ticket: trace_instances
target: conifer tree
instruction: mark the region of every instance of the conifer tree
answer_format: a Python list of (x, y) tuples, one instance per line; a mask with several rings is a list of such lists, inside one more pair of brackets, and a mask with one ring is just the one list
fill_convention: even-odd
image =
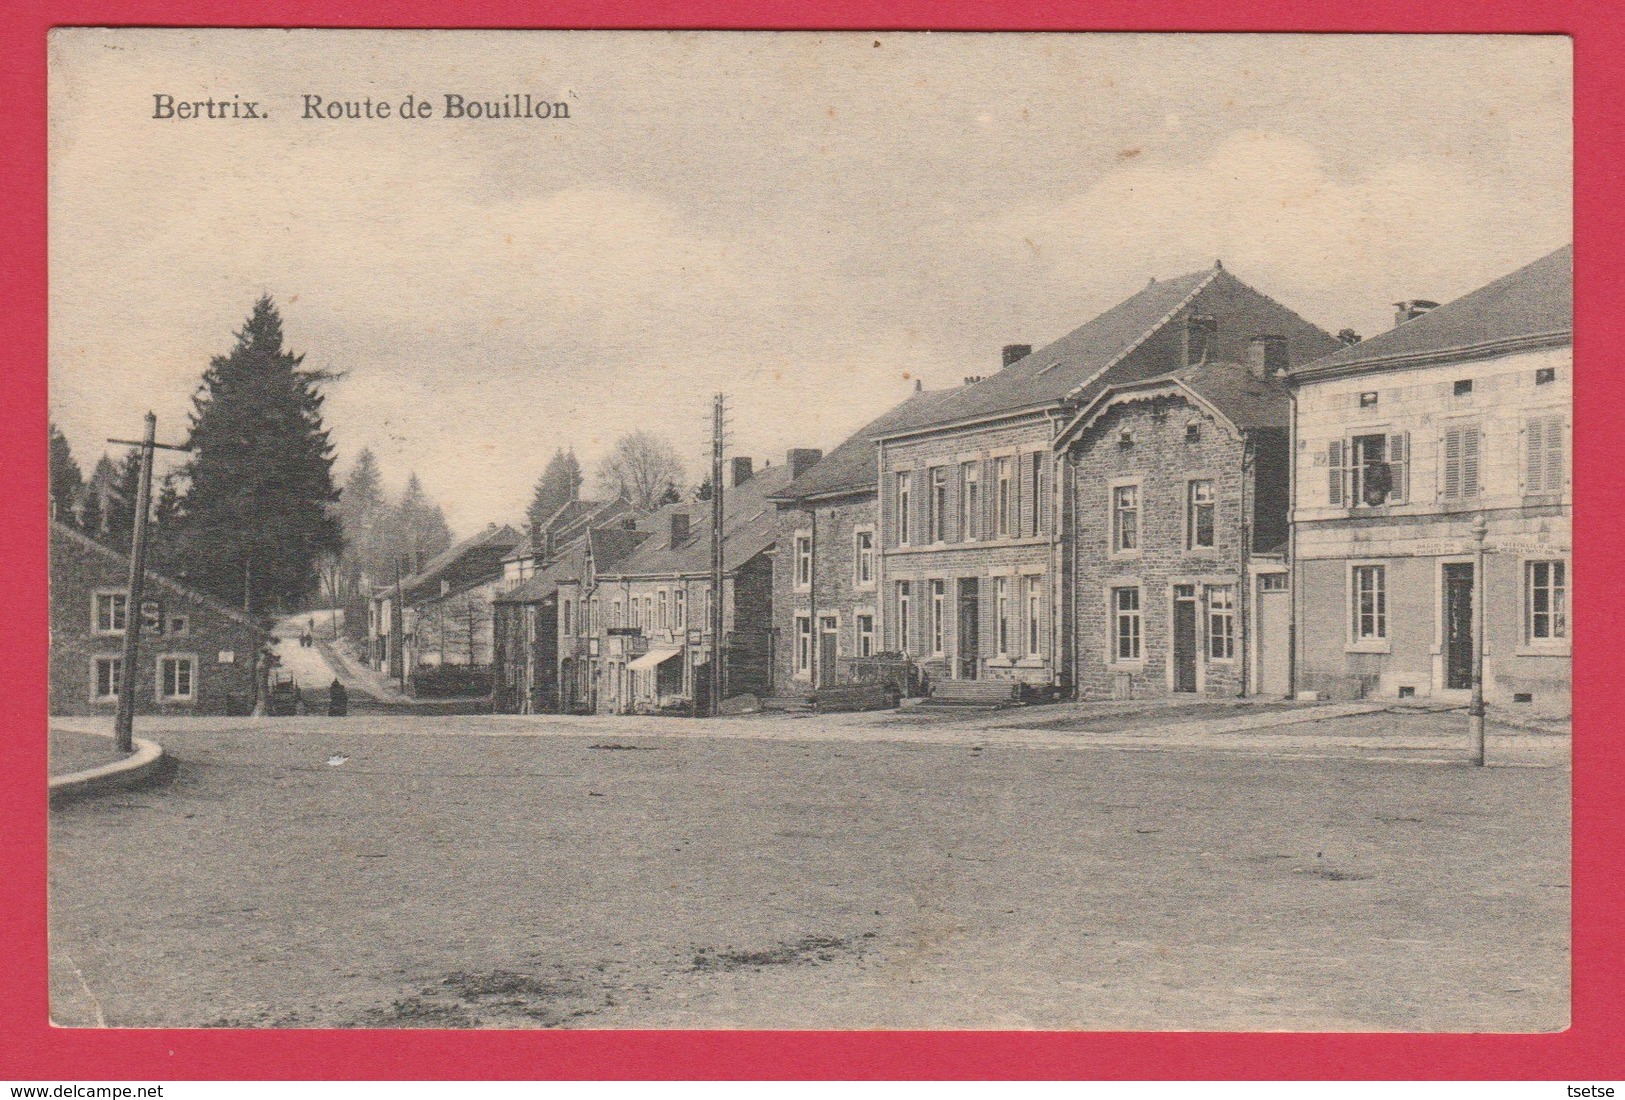
[(525, 515), (532, 531), (536, 531), (563, 506), (578, 497), (583, 478), (580, 465), (573, 451), (557, 449), (545, 468), (535, 487), (532, 501)]
[(83, 474), (73, 456), (67, 439), (54, 423), (49, 422), (49, 490), (53, 518), (70, 525), (76, 522), (75, 508), (79, 505), (83, 486)]
[(413, 572), (420, 570), (425, 562), (449, 548), (451, 544), (451, 534), (441, 508), (426, 496), (417, 474), (413, 472), (395, 509), (400, 553), (408, 564), (404, 567)]
[(255, 614), (297, 607), (317, 589), (320, 557), (342, 550), (342, 532), (334, 506), (340, 497), (332, 482), (333, 451), (322, 421), (320, 384), (331, 376), (301, 369), (303, 357), (284, 349), (281, 318), (271, 297), (258, 300), (228, 354), (213, 358), (195, 398), (189, 440), (193, 455), (183, 472), (189, 480), (180, 552), (193, 585)]

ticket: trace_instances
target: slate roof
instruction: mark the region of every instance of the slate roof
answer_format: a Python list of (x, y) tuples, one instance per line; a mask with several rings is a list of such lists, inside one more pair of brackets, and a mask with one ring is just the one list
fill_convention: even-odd
[(1286, 429), (1290, 422), (1290, 399), (1288, 387), (1278, 379), (1253, 377), (1246, 365), (1226, 361), (1194, 365), (1148, 378), (1108, 386), (1095, 396), (1057, 437), (1056, 447), (1064, 446), (1106, 411), (1118, 396), (1162, 389), (1183, 389), (1209, 404), (1241, 431), (1265, 429)]
[[(686, 501), (657, 509), (642, 526), (650, 533), (648, 538), (619, 565), (609, 569), (597, 565), (598, 575), (619, 577), (689, 575), (709, 572), (711, 565), (710, 501)], [(736, 569), (774, 544), (777, 522), (775, 510), (768, 498), (782, 491), (790, 478), (788, 466), (763, 468), (743, 485), (724, 491), (724, 566), (728, 572)], [(687, 511), (690, 517), (690, 537), (676, 548), (669, 547), (670, 515)]]
[[(409, 603), (420, 594), (417, 589), (432, 584), (470, 554), (488, 548), (506, 553), (520, 542), (521, 536), (512, 527), (491, 525), (477, 534), (454, 545), (433, 558), (415, 574), (402, 580), (400, 586)], [(501, 557), (493, 559), (491, 572), (494, 577), (501, 574)], [(439, 596), (438, 590), (427, 593), (430, 597)]]
[(1300, 378), (1398, 366), (1493, 351), (1525, 343), (1572, 341), (1573, 317), (1573, 247), (1570, 243), (1499, 279), (1386, 332), (1337, 351), (1298, 369), (1292, 376)]
[(904, 401), (861, 428), (794, 481), (790, 482), (770, 499), (777, 501), (794, 502), (816, 497), (826, 497), (876, 491), (878, 452), (877, 438), (881, 435), (935, 422), (938, 410), (960, 390), (956, 388), (934, 391), (917, 391)]
[(1163, 281), (1156, 281), (1061, 338), (972, 385), (950, 392), (955, 396), (943, 402), (929, 421), (884, 433), (889, 434), (1049, 406), (1084, 393), (1100, 373), (1114, 365), (1159, 330), (1189, 299), (1220, 280), (1239, 281), (1218, 266)]
[[(251, 628), (263, 636), (270, 637), (269, 633), (259, 621), (250, 615), (219, 600), (188, 587), (173, 579), (147, 568), (144, 573), (145, 583), (152, 584), (205, 606), (217, 614)], [(83, 532), (54, 519), (50, 519), (50, 535), (76, 542), (86, 549), (93, 551), (120, 565), (127, 573), (130, 566), (130, 556), (85, 535)]]
[(555, 559), (517, 586), (493, 597), (493, 602), (520, 604), (540, 603), (556, 592), (561, 583), (580, 579), (585, 567), (589, 541), (599, 570), (614, 566), (652, 533), (647, 530), (634, 530), (617, 525), (590, 529)]

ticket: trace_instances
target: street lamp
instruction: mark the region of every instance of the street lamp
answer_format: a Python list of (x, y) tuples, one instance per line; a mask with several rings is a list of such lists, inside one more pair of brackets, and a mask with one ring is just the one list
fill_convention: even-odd
[(1485, 763), (1485, 707), (1483, 685), (1483, 655), (1486, 632), (1485, 627), (1486, 585), (1485, 573), (1487, 522), (1483, 514), (1475, 517), (1471, 530), (1474, 542), (1474, 602), (1473, 625), (1474, 629), (1471, 696), (1468, 711), (1473, 765), (1482, 767)]

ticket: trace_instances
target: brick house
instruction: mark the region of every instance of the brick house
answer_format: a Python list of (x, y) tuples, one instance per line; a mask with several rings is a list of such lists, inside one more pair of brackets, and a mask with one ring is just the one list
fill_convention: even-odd
[(635, 529), (636, 519), (627, 507), (602, 513), (614, 522), (601, 527), (571, 528), (568, 540), (558, 544), (543, 535), (542, 546), (554, 546), (552, 558), (535, 563), (525, 579), (505, 587), (493, 598), (494, 636), (494, 669), (493, 710), (498, 713), (551, 713), (565, 709), (562, 682), (573, 682), (576, 675), (574, 654), (562, 655), (559, 647), (567, 640), (560, 619), (560, 583), (584, 576), (589, 558), (611, 568), (648, 535)]
[(1285, 553), (1288, 529), (1290, 395), (1275, 373), (1285, 365), (1281, 340), (1255, 338), (1248, 364), (1209, 362), (1141, 381), (1115, 384), (1102, 391), (1056, 438), (1071, 516), (1072, 678), (1080, 698), (1140, 698), (1185, 693), (1227, 696), (1266, 694), (1284, 698), (1290, 691), (1290, 620)]
[[(252, 617), (157, 573), (147, 571), (143, 602), (148, 613), (140, 641), (141, 658), (135, 681), (137, 713), (172, 715), (247, 714), (253, 705), (255, 655), (270, 637)], [(52, 714), (113, 715), (122, 686), (124, 630), (128, 617), (129, 558), (58, 521), (50, 522), (50, 710)]]
[[(1567, 713), (1571, 684), (1569, 598), (1571, 576), (1572, 246), (1566, 246), (1447, 305), (1399, 302), (1395, 328), (1293, 371), (1290, 380), (1296, 393), (1294, 525), (1297, 689), (1327, 697), (1424, 697), (1460, 702), (1469, 696), (1479, 603), (1483, 613), (1485, 694), (1488, 701)], [(1484, 523), (1485, 577), (1477, 577), (1475, 526)]]
[[(566, 707), (618, 714), (666, 709), (682, 711), (705, 710), (713, 642), (710, 619), (712, 545), (709, 501), (687, 501), (658, 508), (647, 520), (648, 537), (615, 565), (603, 565), (589, 553), (580, 577), (559, 579), (561, 660), (575, 660), (575, 677), (560, 674)], [(724, 492), (723, 670), (723, 697), (749, 693), (767, 696), (773, 689), (773, 558), (777, 518), (766, 498), (789, 481), (787, 466), (755, 472), (749, 458), (732, 460), (732, 486)]]
[(770, 500), (778, 510), (777, 552), (774, 557), (775, 685), (780, 695), (804, 695), (817, 688), (850, 681), (853, 660), (873, 657), (885, 651), (880, 627), (877, 462), (879, 434), (929, 419), (932, 411), (951, 391), (915, 391), (909, 398), (860, 429), (824, 457), (814, 450), (790, 452), (791, 481)]
[(999, 680), (1035, 687), (1070, 688), (1071, 634), (1060, 620), (1072, 610), (1068, 529), (1072, 516), (1056, 486), (1055, 440), (1063, 427), (1109, 386), (1153, 378), (1196, 363), (1245, 360), (1253, 336), (1278, 335), (1288, 364), (1306, 363), (1337, 348), (1337, 340), (1218, 266), (1150, 285), (1067, 335), (1035, 352), (1025, 345), (1007, 346), (998, 372), (952, 391), (924, 422), (881, 432), (878, 451), (881, 611), (886, 648), (909, 652), (932, 679)]

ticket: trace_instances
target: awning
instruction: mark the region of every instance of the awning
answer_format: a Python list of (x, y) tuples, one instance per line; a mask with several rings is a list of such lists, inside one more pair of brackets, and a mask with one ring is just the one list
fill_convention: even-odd
[(627, 666), (629, 670), (645, 670), (654, 668), (681, 654), (681, 649), (676, 647), (658, 647), (651, 649), (631, 662)]

